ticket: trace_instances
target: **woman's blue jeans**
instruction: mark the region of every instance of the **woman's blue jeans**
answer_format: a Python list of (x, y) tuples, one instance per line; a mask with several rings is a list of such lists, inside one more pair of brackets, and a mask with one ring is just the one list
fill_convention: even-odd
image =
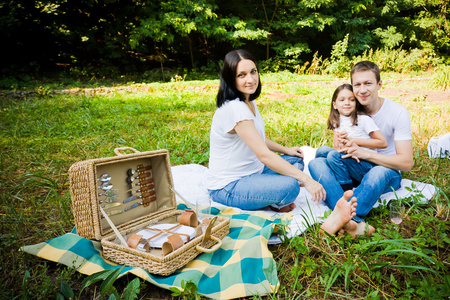
[(357, 200), (356, 215), (353, 219), (358, 222), (364, 221), (363, 217), (369, 213), (373, 206), (382, 194), (388, 192), (399, 189), (402, 178), (400, 172), (392, 169), (377, 165), (364, 161), (358, 162), (352, 158), (342, 159), (345, 167), (346, 171), (335, 173), (330, 166), (326, 158), (328, 155), (327, 150), (334, 149), (324, 146), (317, 150), (316, 158), (311, 161), (308, 166), (312, 178), (322, 184), (325, 189), (327, 194), (325, 202), (329, 208), (334, 209), (337, 202), (343, 195), (344, 192), (337, 178), (348, 182), (355, 181), (359, 183), (353, 193)]
[[(299, 183), (295, 178), (279, 174), (264, 166), (262, 174), (254, 174), (243, 177), (236, 181), (230, 183), (223, 188), (218, 190), (210, 190), (209, 193), (213, 201), (229, 206), (235, 207), (246, 210), (254, 210), (270, 206), (277, 208), (281, 208), (294, 202), (300, 191)], [(291, 164), (302, 170), (304, 169), (303, 159), (295, 156), (281, 155), (281, 157)]]

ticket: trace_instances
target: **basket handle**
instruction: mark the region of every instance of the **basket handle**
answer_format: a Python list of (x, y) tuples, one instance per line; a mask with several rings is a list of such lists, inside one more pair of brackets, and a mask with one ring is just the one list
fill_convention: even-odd
[(141, 152), (135, 149), (136, 148), (128, 147), (119, 147), (114, 149), (114, 152), (117, 156), (121, 156), (125, 155), (120, 152), (121, 151), (130, 150), (136, 153), (140, 153)]
[(211, 253), (215, 251), (221, 247), (222, 245), (222, 240), (216, 237), (211, 235), (210, 238), (218, 243), (213, 247), (209, 249), (201, 246), (199, 245), (196, 246), (196, 249), (201, 252), (207, 253)]

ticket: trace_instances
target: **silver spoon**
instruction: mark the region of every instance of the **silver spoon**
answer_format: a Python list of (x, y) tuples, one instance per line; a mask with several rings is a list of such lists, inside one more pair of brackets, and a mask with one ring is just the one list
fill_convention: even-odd
[(109, 182), (111, 180), (111, 176), (108, 174), (102, 174), (99, 178), (98, 180), (102, 182)]
[(112, 189), (113, 187), (113, 185), (111, 184), (103, 184), (99, 186), (99, 188), (105, 191), (108, 191)]

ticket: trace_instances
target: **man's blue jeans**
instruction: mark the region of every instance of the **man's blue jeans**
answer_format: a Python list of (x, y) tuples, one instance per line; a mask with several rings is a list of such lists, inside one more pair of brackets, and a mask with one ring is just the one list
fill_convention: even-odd
[[(299, 182), (294, 178), (276, 173), (267, 167), (266, 166), (261, 174), (253, 174), (242, 178), (236, 181), (230, 183), (223, 188), (218, 190), (210, 190), (209, 192), (213, 201), (229, 206), (235, 207), (246, 210), (254, 210), (270, 206), (280, 208), (294, 202), (300, 191)], [(283, 155), (281, 157), (291, 164), (296, 166), (302, 171), (304, 167), (303, 159), (298, 157)]]
[[(322, 146), (317, 149), (315, 157), (326, 157), (328, 165), (333, 172), (337, 180), (340, 185), (350, 185), (356, 180), (352, 180), (352, 177), (350, 177), (350, 172), (347, 165), (354, 158), (341, 158), (347, 153), (341, 153), (334, 149), (328, 146)], [(376, 165), (367, 161), (361, 160), (360, 163), (361, 164), (360, 169), (363, 173), (358, 177), (362, 178), (366, 172)], [(357, 180), (355, 181), (359, 182), (362, 180)]]
[(358, 222), (363, 221), (363, 217), (368, 214), (376, 202), (383, 193), (395, 190), (400, 187), (401, 177), (400, 172), (392, 169), (377, 165), (364, 161), (358, 162), (352, 158), (342, 159), (346, 169), (345, 172), (340, 172), (337, 176), (329, 166), (326, 158), (328, 155), (327, 150), (333, 149), (329, 147), (320, 147), (317, 151), (316, 158), (309, 163), (309, 170), (312, 178), (322, 184), (325, 189), (327, 194), (325, 202), (329, 208), (334, 209), (337, 202), (343, 195), (343, 190), (338, 181), (337, 177), (343, 180), (360, 182), (354, 191), (354, 195), (357, 199), (356, 215), (353, 219)]

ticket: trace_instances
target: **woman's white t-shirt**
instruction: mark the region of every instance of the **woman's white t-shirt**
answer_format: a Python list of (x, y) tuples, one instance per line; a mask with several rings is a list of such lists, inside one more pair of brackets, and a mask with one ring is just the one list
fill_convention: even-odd
[(244, 120), (252, 120), (259, 134), (265, 140), (265, 135), (264, 122), (258, 110), (254, 101), (251, 102), (255, 109), (255, 116), (245, 103), (237, 99), (225, 102), (221, 107), (217, 109), (213, 117), (210, 134), (210, 144), (209, 167), (204, 184), (210, 190), (215, 190), (223, 188), (229, 183), (248, 175), (262, 173), (264, 166), (254, 153), (236, 133), (230, 133), (238, 123)]

